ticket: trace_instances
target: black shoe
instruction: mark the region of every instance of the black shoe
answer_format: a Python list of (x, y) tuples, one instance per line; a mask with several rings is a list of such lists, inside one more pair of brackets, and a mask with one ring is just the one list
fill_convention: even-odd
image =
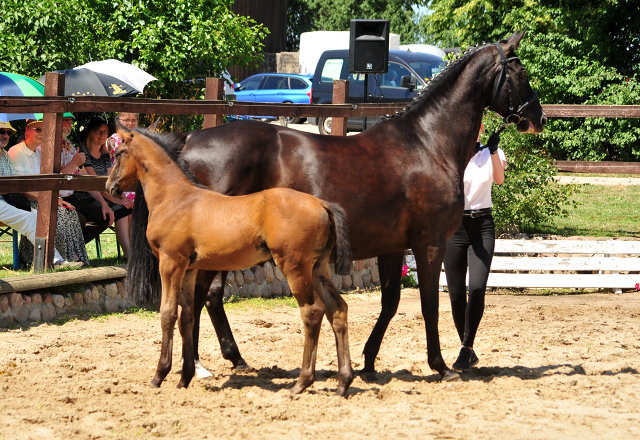
[(467, 372), (479, 363), (479, 360), (472, 348), (462, 347), (460, 351), (459, 357), (453, 365), (453, 369), (459, 370), (463, 372)]

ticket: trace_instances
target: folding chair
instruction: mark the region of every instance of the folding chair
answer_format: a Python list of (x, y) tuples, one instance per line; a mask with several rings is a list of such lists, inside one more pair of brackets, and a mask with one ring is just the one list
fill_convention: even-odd
[[(101, 245), (100, 240), (100, 236), (97, 236), (95, 240), (97, 258), (102, 259)], [(117, 235), (116, 238), (116, 244), (118, 257), (120, 260), (121, 256), (121, 249), (118, 241), (117, 240)], [(108, 229), (110, 229), (115, 236), (115, 228), (112, 224)], [(105, 233), (104, 231), (103, 234)], [(15, 255), (15, 250), (14, 253)]]
[(0, 222), (0, 237), (6, 234), (7, 235), (12, 236), (13, 246), (13, 270), (17, 270), (19, 266), (19, 259), (18, 232), (3, 223)]

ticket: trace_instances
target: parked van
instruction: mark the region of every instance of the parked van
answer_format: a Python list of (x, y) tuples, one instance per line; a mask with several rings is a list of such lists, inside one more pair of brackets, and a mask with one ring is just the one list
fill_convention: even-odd
[[(410, 102), (426, 84), (428, 80), (439, 73), (444, 64), (442, 58), (431, 54), (398, 50), (390, 50), (388, 70), (387, 74), (369, 74), (367, 103)], [(312, 96), (312, 103), (317, 104), (332, 103), (333, 79), (349, 80), (349, 103), (362, 103), (364, 96), (364, 74), (354, 74), (348, 72), (349, 56), (349, 50), (332, 50), (323, 52), (318, 63), (313, 77)], [(331, 134), (331, 118), (308, 118), (309, 123), (318, 125), (321, 134)], [(348, 130), (355, 131), (363, 131), (364, 117), (348, 118)], [(366, 117), (368, 127), (379, 121), (380, 117)]]

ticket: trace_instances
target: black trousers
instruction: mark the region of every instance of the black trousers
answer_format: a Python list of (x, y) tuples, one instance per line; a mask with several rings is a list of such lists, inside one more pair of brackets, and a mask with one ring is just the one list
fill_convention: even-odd
[(85, 220), (84, 225), (81, 219), (81, 223), (85, 244), (88, 243), (99, 236), (102, 232), (108, 228), (109, 224), (109, 218), (103, 219), (102, 210), (91, 203), (85, 201), (78, 198), (75, 193), (70, 196), (63, 199), (72, 204), (77, 210), (79, 217), (83, 217)]
[[(454, 322), (463, 346), (473, 347), (476, 334), (484, 312), (486, 285), (488, 278), (495, 245), (495, 225), (491, 214), (474, 218), (464, 217), (459, 228), (447, 242), (444, 263)], [(467, 268), (469, 273), (468, 300), (467, 293), (466, 278)]]

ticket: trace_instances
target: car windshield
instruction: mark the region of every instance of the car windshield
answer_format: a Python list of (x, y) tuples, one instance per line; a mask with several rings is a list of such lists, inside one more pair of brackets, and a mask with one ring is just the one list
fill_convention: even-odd
[(409, 62), (409, 64), (424, 80), (431, 79), (438, 74), (444, 68), (445, 64), (444, 62), (434, 62), (418, 61), (413, 62)]

